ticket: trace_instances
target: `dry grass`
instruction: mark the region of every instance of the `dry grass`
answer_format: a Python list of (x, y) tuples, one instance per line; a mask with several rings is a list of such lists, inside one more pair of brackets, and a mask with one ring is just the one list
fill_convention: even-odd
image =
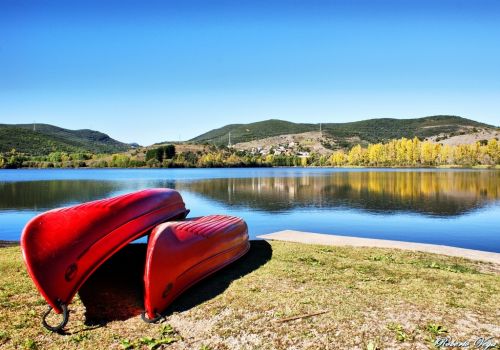
[[(51, 334), (40, 327), (40, 316), (46, 308), (44, 300), (38, 294), (28, 276), (22, 263), (19, 247), (0, 248), (0, 348), (79, 349), (166, 348), (171, 349), (431, 349), (436, 336), (449, 336), (455, 340), (474, 340), (479, 336), (496, 338), (500, 343), (500, 277), (497, 266), (448, 257), (422, 253), (383, 249), (314, 246), (280, 242), (253, 242), (251, 251), (246, 257), (194, 287), (181, 298), (169, 312), (164, 323), (157, 325), (144, 324), (138, 315), (141, 302), (140, 272), (141, 246), (129, 249), (98, 271), (71, 305), (72, 312), (66, 335)], [(329, 311), (319, 315), (283, 322), (278, 321), (291, 317), (318, 312)], [(135, 264), (139, 268), (131, 269), (129, 264)]]

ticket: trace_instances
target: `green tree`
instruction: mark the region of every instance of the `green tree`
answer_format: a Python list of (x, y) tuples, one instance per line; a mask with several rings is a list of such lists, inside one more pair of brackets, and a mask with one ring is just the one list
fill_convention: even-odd
[(164, 159), (172, 159), (175, 155), (176, 153), (175, 146), (171, 144), (168, 145), (148, 150), (147, 149), (146, 156), (146, 161), (148, 161), (155, 158), (156, 159), (161, 163)]

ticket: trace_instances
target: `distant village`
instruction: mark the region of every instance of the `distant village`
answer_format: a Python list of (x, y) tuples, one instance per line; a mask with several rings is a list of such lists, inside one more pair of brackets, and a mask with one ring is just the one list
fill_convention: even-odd
[(286, 145), (271, 146), (257, 147), (252, 148), (249, 152), (253, 155), (259, 155), (265, 156), (269, 154), (274, 155), (283, 155), (290, 156), (295, 155), (301, 157), (309, 157), (310, 152), (306, 151), (299, 151), (297, 148), (298, 145), (294, 142), (291, 142)]
[[(252, 155), (257, 155), (266, 156), (270, 154), (277, 156), (296, 156), (305, 158), (309, 157), (310, 153), (309, 151), (305, 150), (296, 142), (291, 142), (284, 144), (273, 145), (267, 146), (261, 146), (253, 147), (249, 150), (241, 149), (238, 151), (244, 152), (248, 152)], [(230, 141), (227, 147), (230, 148), (235, 148)]]
[[(310, 150), (301, 146), (298, 142), (292, 141), (270, 145), (265, 145), (253, 147), (249, 149), (238, 149), (238, 151), (251, 153), (249, 154), (254, 155), (258, 155), (265, 156), (269, 155), (282, 156), (296, 156), (306, 158), (310, 156)], [(229, 141), (227, 147), (234, 149), (239, 145), (233, 145), (231, 142), (231, 133), (229, 133)]]

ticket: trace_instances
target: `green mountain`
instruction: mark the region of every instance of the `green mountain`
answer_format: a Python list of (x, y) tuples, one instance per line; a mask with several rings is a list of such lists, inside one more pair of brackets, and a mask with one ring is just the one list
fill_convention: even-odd
[[(439, 115), (412, 119), (403, 119), (383, 118), (344, 123), (321, 123), (324, 135), (336, 140), (350, 140), (349, 144), (353, 138), (358, 140), (373, 143), (402, 137), (411, 138), (416, 136), (422, 139), (441, 134), (449, 135), (472, 131), (476, 128), (492, 129), (496, 127), (486, 124), (456, 116)], [(260, 122), (245, 124), (231, 124), (208, 132), (191, 139), (192, 142), (203, 143), (227, 144), (230, 131), (232, 143), (246, 142), (286, 134), (294, 134), (312, 131), (319, 131), (320, 125), (308, 123), (295, 123), (272, 119)]]
[(293, 123), (281, 120), (272, 119), (268, 120), (246, 124), (230, 124), (221, 128), (215, 129), (191, 139), (190, 141), (199, 142), (203, 142), (227, 144), (229, 132), (231, 132), (231, 142), (234, 143), (256, 140), (272, 136), (301, 133), (305, 132), (318, 130), (319, 126), (314, 124)]
[(0, 124), (0, 152), (7, 152), (13, 149), (17, 151), (31, 155), (45, 155), (55, 151), (70, 152), (80, 152), (109, 153), (125, 151), (130, 148), (130, 145), (115, 140), (103, 133), (96, 131), (87, 129), (75, 130), (70, 130), (47, 124), (36, 124), (35, 129), (33, 124)]

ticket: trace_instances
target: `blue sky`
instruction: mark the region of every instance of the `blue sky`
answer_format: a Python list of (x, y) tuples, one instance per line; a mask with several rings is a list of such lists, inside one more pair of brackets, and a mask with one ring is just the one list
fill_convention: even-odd
[(0, 0), (0, 123), (49, 123), (72, 129), (90, 128), (102, 131), (122, 141), (149, 144), (165, 140), (187, 139), (218, 126), (276, 118), (299, 122), (340, 122), (381, 117), (407, 118), (438, 114), (454, 114), (500, 126), (500, 2), (496, 0), (445, 0), (245, 1), (75, 1), (46, 1)]

